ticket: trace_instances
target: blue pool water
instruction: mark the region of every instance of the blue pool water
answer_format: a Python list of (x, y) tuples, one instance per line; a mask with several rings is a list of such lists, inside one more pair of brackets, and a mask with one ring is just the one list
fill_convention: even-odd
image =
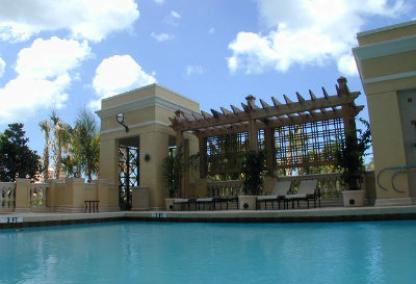
[(416, 221), (398, 221), (394, 222), (264, 224), (171, 223), (152, 223), (126, 222), (0, 231), (0, 283), (215, 283), (416, 283)]

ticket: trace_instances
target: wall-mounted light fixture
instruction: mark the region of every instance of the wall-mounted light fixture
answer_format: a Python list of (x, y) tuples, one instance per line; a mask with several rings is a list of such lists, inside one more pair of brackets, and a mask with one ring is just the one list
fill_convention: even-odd
[(119, 113), (116, 115), (116, 119), (118, 123), (124, 127), (126, 132), (130, 131), (129, 130), (128, 126), (126, 125), (125, 120), (124, 113)]

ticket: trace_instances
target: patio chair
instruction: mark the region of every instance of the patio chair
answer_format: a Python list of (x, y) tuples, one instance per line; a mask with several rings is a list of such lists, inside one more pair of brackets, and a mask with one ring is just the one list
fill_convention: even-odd
[(191, 202), (192, 204), (194, 200), (193, 199), (185, 198), (175, 198), (173, 202), (174, 210), (178, 209), (177, 208), (181, 210), (184, 210), (185, 206), (188, 211), (190, 208)]
[(283, 202), (285, 197), (289, 191), (291, 187), (291, 181), (276, 181), (274, 185), (272, 193), (268, 195), (257, 196), (256, 202), (256, 206), (258, 210), (259, 209), (262, 202), (264, 202), (264, 208), (267, 209), (267, 203), (270, 202), (271, 204), (272, 209), (273, 207), (273, 202), (277, 202), (278, 204), (278, 209), (280, 209), (280, 203), (282, 200)]
[(314, 201), (314, 206), (316, 209), (316, 202), (318, 199), (319, 203), (319, 207), (320, 205), (320, 199), (319, 192), (317, 188), (317, 183), (319, 182), (315, 179), (310, 179), (312, 180), (302, 180), (300, 183), (298, 192), (295, 194), (290, 194), (285, 196), (286, 207), (288, 207), (289, 200), (290, 201), (292, 202), (292, 208), (294, 208), (294, 203), (296, 200), (298, 208), (299, 206), (299, 201), (305, 201), (307, 202), (307, 206), (309, 209), (309, 201), (312, 200)]

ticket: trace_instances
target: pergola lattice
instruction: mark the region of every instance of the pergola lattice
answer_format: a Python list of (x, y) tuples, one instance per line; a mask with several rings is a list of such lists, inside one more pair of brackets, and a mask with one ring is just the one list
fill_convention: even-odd
[(243, 151), (258, 151), (262, 146), (267, 153), (274, 153), (274, 155), (267, 155), (267, 167), (272, 170), (277, 167), (286, 168), (307, 166), (305, 155), (312, 154), (319, 158), (313, 158), (312, 163), (322, 165), (329, 162), (325, 154), (325, 149), (332, 144), (342, 144), (346, 135), (356, 136), (355, 116), (362, 110), (364, 106), (358, 106), (353, 102), (361, 94), (357, 92), (349, 92), (346, 78), (340, 77), (337, 82), (335, 95), (328, 95), (326, 90), (322, 88), (323, 96), (319, 97), (309, 90), (309, 99), (296, 92), (297, 101), (292, 101), (284, 94), (284, 104), (274, 97), (271, 98), (272, 105), (260, 99), (261, 106), (257, 106), (255, 97), (251, 96), (246, 97), (246, 102), (241, 104), (241, 108), (231, 105), (229, 109), (221, 107), (220, 111), (211, 109), (211, 113), (203, 111), (199, 113), (185, 113), (178, 110), (175, 117), (171, 118), (171, 126), (176, 132), (176, 140), (177, 146), (182, 145), (184, 132), (191, 132), (197, 136), (199, 140), (201, 177), (205, 177), (208, 173), (208, 163), (209, 155), (213, 153), (210, 149), (212, 137), (224, 137), (232, 135), (243, 141), (236, 147)]

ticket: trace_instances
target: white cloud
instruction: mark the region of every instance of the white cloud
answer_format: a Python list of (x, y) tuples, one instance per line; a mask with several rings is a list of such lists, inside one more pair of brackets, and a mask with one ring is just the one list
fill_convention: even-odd
[(172, 26), (178, 26), (180, 21), (182, 17), (177, 11), (172, 10), (169, 14), (165, 19), (164, 22)]
[(177, 12), (173, 10), (170, 12), (171, 17), (178, 19), (182, 18), (181, 17), (181, 15)]
[(5, 71), (6, 66), (6, 62), (0, 57), (0, 78), (2, 77)]
[(188, 77), (194, 75), (203, 75), (201, 74), (205, 73), (205, 69), (202, 66), (198, 65), (187, 65), (185, 69), (185, 72)]
[(81, 62), (90, 56), (91, 52), (87, 42), (81, 43), (75, 40), (58, 39), (56, 36), (46, 40), (42, 39), (36, 39), (30, 47), (22, 49), (18, 54), (15, 69), (17, 76), (0, 88), (0, 101), (5, 103), (0, 103), (0, 123), (6, 123), (17, 119), (24, 120), (42, 109), (46, 109), (51, 107), (58, 108), (62, 107), (68, 98), (67, 90), (71, 83), (71, 71), (77, 68)]
[(90, 49), (87, 42), (85, 41), (81, 43), (75, 40), (67, 40), (56, 37), (52, 37), (46, 40), (42, 39), (36, 39), (29, 48), (24, 48), (19, 52), (15, 69), (18, 74), (37, 79), (46, 79), (58, 76), (67, 73), (67, 71), (79, 66), (82, 61), (90, 54)]
[(165, 0), (153, 0), (155, 3), (159, 5), (163, 5), (165, 2)]
[(337, 66), (340, 73), (341, 73), (348, 76), (358, 76), (358, 71), (356, 63), (354, 57), (350, 54), (345, 54), (338, 58)]
[(68, 0), (64, 1), (46, 0), (14, 0), (12, 1), (2, 1), (0, 12), (0, 40), (7, 41), (24, 41), (37, 34), (43, 31), (47, 31), (68, 30), (73, 37), (99, 42), (112, 32), (129, 28), (132, 24), (140, 15), (137, 4), (134, 0)]
[(356, 43), (356, 33), (359, 32), (368, 17), (376, 16), (383, 17), (394, 17), (404, 12), (407, 8), (403, 0), (388, 1), (384, 0), (293, 0), (289, 1), (283, 0), (258, 0), (258, 8), (261, 21), (268, 31), (266, 34), (249, 32), (239, 32), (236, 37), (229, 45), (232, 55), (227, 59), (230, 72), (242, 70), (248, 73), (259, 73), (271, 68), (285, 73), (292, 65), (322, 65), (335, 61), (340, 72), (347, 75), (357, 74), (356, 67), (351, 54), (351, 49)]
[(160, 34), (154, 33), (152, 31), (151, 36), (152, 37), (157, 41), (160, 42), (162, 42), (174, 39), (174, 35), (165, 33), (158, 33)]
[(92, 83), (94, 89), (98, 97), (98, 99), (90, 103), (90, 108), (99, 109), (101, 99), (107, 97), (127, 91), (136, 88), (151, 84), (156, 82), (156, 79), (153, 74), (146, 73), (138, 63), (129, 55), (115, 55), (102, 60), (96, 70), (95, 76)]

